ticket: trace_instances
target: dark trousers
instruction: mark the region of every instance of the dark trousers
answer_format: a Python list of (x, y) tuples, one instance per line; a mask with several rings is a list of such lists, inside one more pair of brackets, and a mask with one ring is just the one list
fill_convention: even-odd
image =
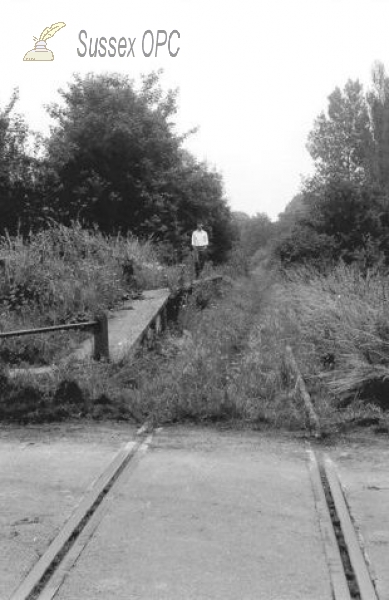
[(206, 259), (206, 247), (194, 247), (194, 256), (195, 268), (196, 278), (198, 278), (204, 266)]

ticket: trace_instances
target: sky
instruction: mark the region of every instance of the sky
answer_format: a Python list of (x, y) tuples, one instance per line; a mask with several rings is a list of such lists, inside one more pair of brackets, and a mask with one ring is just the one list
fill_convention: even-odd
[[(161, 82), (164, 89), (179, 88), (178, 113), (174, 118), (179, 133), (198, 127), (198, 132), (189, 138), (184, 145), (200, 160), (204, 160), (223, 175), (226, 198), (232, 210), (249, 214), (264, 213), (275, 219), (300, 188), (302, 177), (312, 173), (313, 164), (306, 148), (307, 137), (316, 117), (327, 107), (329, 94), (338, 86), (343, 88), (348, 78), (359, 79), (368, 89), (374, 60), (381, 60), (389, 73), (389, 0), (244, 0), (229, 3), (218, 0), (77, 0), (58, 1), (38, 0), (2, 0), (2, 17), (0, 25), (0, 108), (8, 102), (14, 86), (20, 89), (19, 109), (34, 130), (49, 133), (50, 122), (44, 106), (60, 100), (57, 89), (66, 87), (73, 73), (102, 72), (114, 71), (126, 74), (139, 83), (140, 74), (163, 68)], [(67, 25), (46, 42), (54, 56), (54, 61), (22, 61), (26, 52), (34, 48), (33, 36), (39, 37), (44, 28), (62, 21)], [(89, 39), (116, 37), (115, 56), (89, 57)], [(118, 57), (117, 41), (125, 37), (130, 56)], [(171, 36), (170, 53), (168, 43), (162, 45), (165, 35)], [(158, 30), (160, 44), (155, 57)]]

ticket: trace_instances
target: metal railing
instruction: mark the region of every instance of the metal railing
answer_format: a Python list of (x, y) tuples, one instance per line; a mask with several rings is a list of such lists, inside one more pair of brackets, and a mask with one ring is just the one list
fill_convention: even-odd
[(103, 358), (109, 359), (108, 314), (104, 312), (95, 317), (95, 321), (87, 321), (74, 324), (67, 324), (55, 326), (51, 326), (33, 329), (20, 330), (4, 332), (0, 332), (0, 339), (3, 338), (16, 337), (28, 335), (33, 335), (58, 331), (82, 329), (92, 329), (94, 336), (94, 359), (99, 360)]

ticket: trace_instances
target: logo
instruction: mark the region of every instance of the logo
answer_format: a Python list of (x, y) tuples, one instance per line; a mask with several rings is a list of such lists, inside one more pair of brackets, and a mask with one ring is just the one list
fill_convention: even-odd
[(35, 44), (35, 48), (27, 52), (24, 57), (22, 61), (50, 61), (54, 60), (54, 55), (52, 51), (48, 49), (46, 45), (46, 41), (51, 38), (61, 29), (67, 25), (63, 22), (59, 22), (54, 24), (53, 23), (50, 27), (46, 27), (42, 32), (39, 38), (33, 37)]

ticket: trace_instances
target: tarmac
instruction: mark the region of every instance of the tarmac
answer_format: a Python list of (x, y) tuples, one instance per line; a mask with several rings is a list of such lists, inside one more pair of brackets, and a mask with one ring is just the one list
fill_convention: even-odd
[(364, 552), (368, 563), (371, 576), (375, 584), (379, 600), (389, 600), (389, 455), (388, 435), (374, 437), (369, 436), (361, 436), (353, 443), (347, 443), (330, 453), (335, 462), (344, 490), (347, 502), (358, 536), (360, 545)]
[[(75, 563), (66, 569), (60, 565), (57, 575), (61, 584), (55, 596), (55, 600), (195, 600), (333, 600), (329, 563), (311, 478), (309, 456), (305, 441), (286, 433), (181, 425), (154, 431), (151, 443), (138, 459), (129, 463), (101, 504), (101, 514), (90, 538), (86, 537)], [(0, 599), (8, 600), (80, 504), (85, 496), (122, 447), (136, 438), (136, 429), (126, 424), (82, 423), (0, 428)], [(389, 488), (387, 435), (367, 434), (347, 437), (327, 447), (325, 451), (334, 461), (351, 515), (379, 600), (389, 600)]]
[(276, 439), (256, 433), (220, 432), (214, 430), (179, 427), (157, 433), (151, 446), (136, 468), (123, 476), (116, 487), (112, 489), (108, 508), (99, 526), (76, 564), (70, 571), (56, 596), (60, 600), (97, 600), (212, 600), (328, 600), (332, 598), (330, 579), (317, 518), (304, 445), (290, 440)]
[(119, 449), (133, 434), (135, 428), (128, 425), (74, 424), (51, 424), (19, 427), (15, 426), (1, 426), (0, 434), (0, 600), (6, 600), (31, 569), (69, 518), (89, 488), (111, 462)]

